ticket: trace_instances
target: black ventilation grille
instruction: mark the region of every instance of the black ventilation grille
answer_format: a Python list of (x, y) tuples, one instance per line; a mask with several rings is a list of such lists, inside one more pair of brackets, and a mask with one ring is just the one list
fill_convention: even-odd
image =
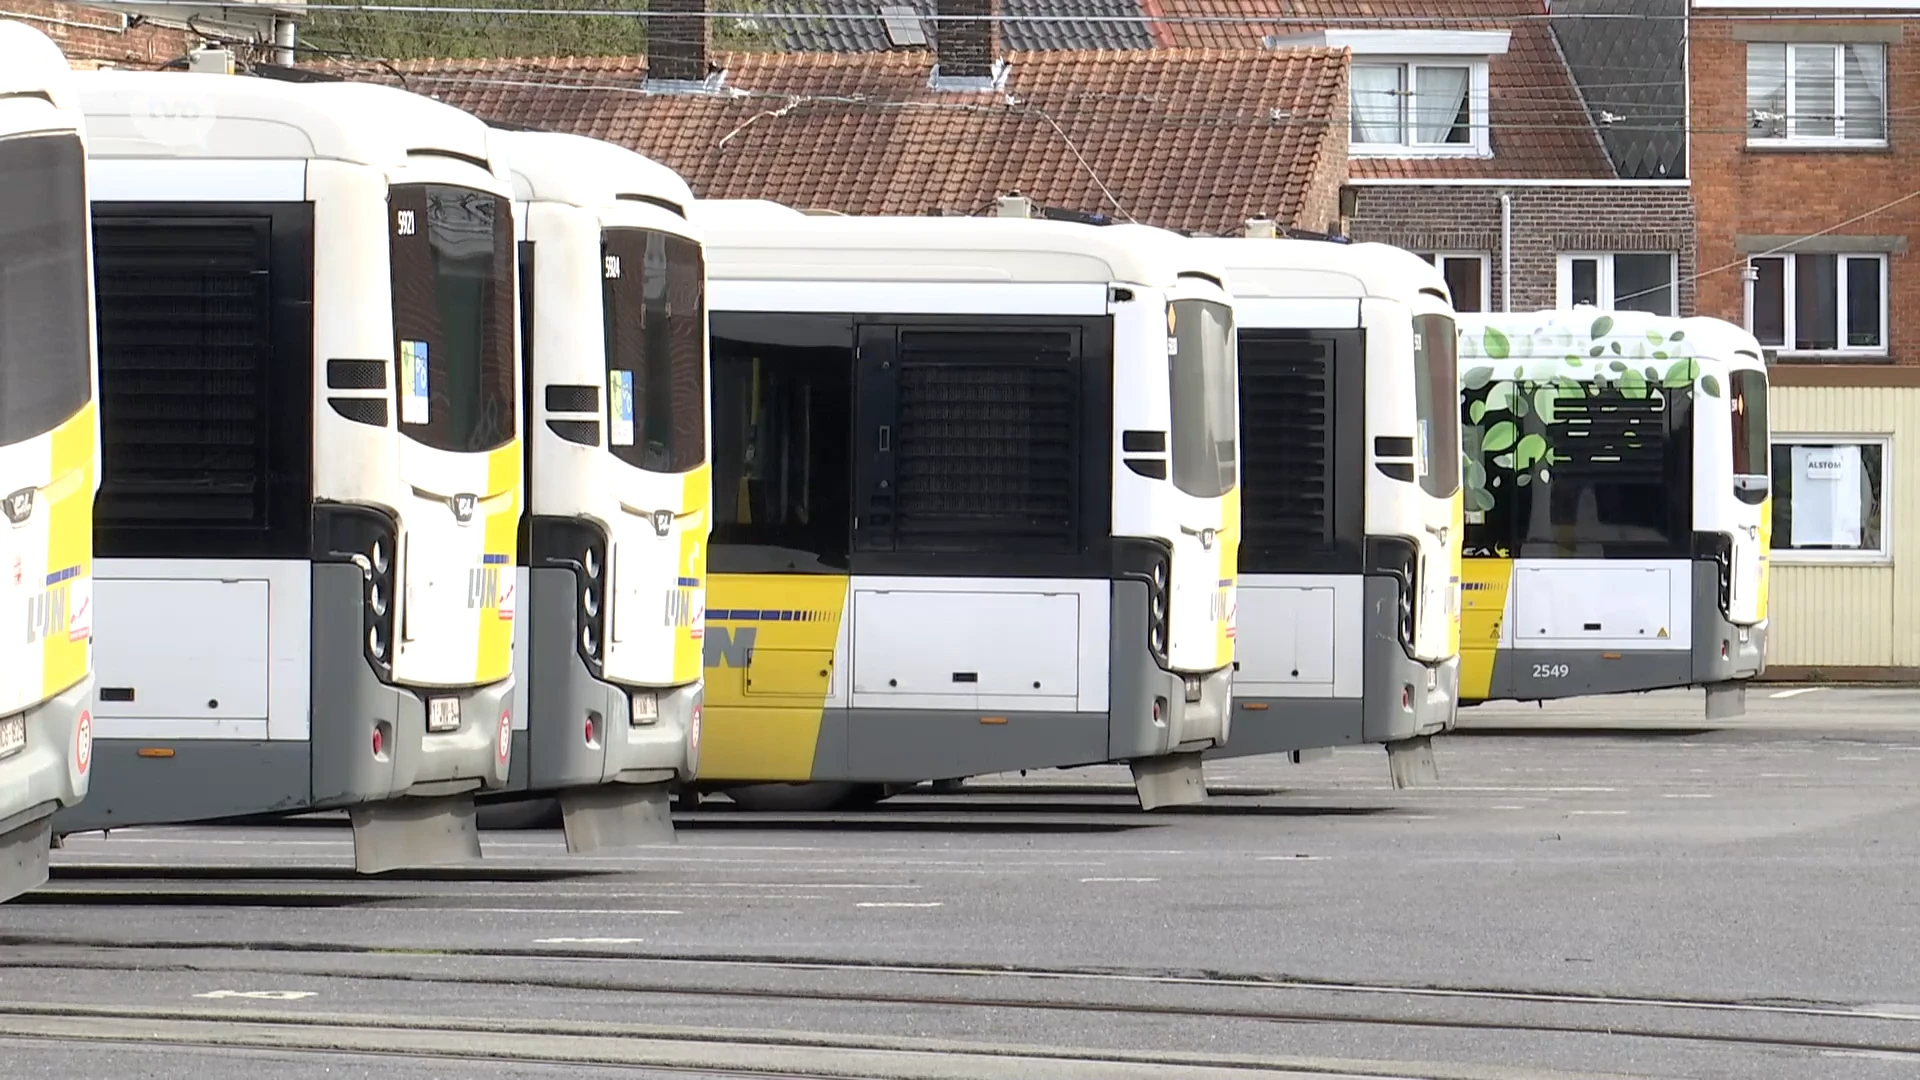
[(1554, 423), (1545, 426), (1554, 454), (1552, 469), (1565, 476), (1622, 481), (1641, 479), (1653, 484), (1665, 483), (1667, 460), (1668, 421), (1666, 401), (1659, 397), (1628, 398), (1611, 385), (1598, 395), (1560, 396), (1554, 400)]
[(1295, 551), (1328, 547), (1333, 541), (1331, 449), (1333, 444), (1333, 342), (1244, 331), (1239, 336), (1243, 550)]
[(599, 387), (589, 384), (550, 384), (545, 387), (544, 396), (547, 411), (567, 413), (599, 413)]
[(327, 398), (330, 407), (340, 416), (351, 421), (378, 427), (387, 427), (389, 414), (387, 403), (385, 399), (336, 397)]
[(363, 390), (386, 389), (386, 373), (391, 361), (331, 359), (327, 363), (327, 388), (332, 389)]
[(96, 216), (94, 223), (104, 477), (95, 515), (102, 524), (266, 525), (269, 427), (266, 397), (271, 353), (270, 222), (267, 218), (126, 219)]
[(589, 446), (599, 446), (600, 424), (598, 420), (563, 420), (550, 418), (546, 422), (550, 430), (558, 437), (569, 442)]
[(898, 546), (904, 550), (972, 550), (1015, 549), (1025, 552), (1071, 552), (1077, 549), (1076, 526), (1078, 383), (1073, 333), (901, 330), (896, 402), (894, 519)]

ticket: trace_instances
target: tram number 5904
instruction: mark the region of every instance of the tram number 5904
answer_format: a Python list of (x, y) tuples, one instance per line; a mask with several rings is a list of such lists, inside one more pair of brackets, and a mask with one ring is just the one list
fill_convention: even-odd
[(1570, 666), (1564, 663), (1556, 664), (1547, 664), (1535, 663), (1532, 668), (1532, 674), (1534, 679), (1557, 679), (1567, 677), (1570, 673)]

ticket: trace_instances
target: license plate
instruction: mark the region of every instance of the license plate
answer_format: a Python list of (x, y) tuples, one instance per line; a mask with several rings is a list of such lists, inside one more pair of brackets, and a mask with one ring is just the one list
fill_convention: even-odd
[(439, 732), (457, 730), (460, 725), (460, 700), (456, 697), (429, 698), (428, 707), (427, 729), (431, 732)]
[(26, 745), (26, 725), (24, 716), (15, 716), (0, 720), (0, 758), (7, 757), (24, 750)]
[(633, 692), (631, 699), (631, 725), (651, 724), (658, 720), (658, 707), (657, 694), (651, 691)]

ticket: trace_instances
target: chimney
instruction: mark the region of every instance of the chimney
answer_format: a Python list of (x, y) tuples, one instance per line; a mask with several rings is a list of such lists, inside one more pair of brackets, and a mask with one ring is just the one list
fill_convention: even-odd
[(649, 0), (647, 23), (647, 82), (703, 83), (709, 75), (708, 66), (709, 21), (706, 17), (706, 0)]
[(957, 80), (991, 82), (999, 49), (997, 0), (936, 0), (935, 41), (937, 72), (941, 83)]

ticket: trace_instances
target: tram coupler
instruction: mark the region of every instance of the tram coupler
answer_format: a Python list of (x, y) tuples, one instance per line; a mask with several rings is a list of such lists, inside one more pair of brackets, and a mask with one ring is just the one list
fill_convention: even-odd
[(415, 797), (402, 796), (348, 807), (353, 834), (356, 872), (368, 874), (400, 869), (468, 862), (482, 857), (474, 799), (470, 792), (451, 796)]
[(1422, 735), (1386, 743), (1392, 785), (1397, 790), (1438, 782), (1439, 776), (1431, 745), (1431, 735)]
[(662, 770), (666, 778), (656, 782), (613, 782), (562, 789), (559, 796), (565, 838), (569, 854), (586, 854), (604, 849), (675, 843), (676, 838), (671, 816), (671, 770)]
[(1725, 719), (1744, 716), (1746, 712), (1746, 682), (1742, 680), (1737, 682), (1708, 684), (1705, 688), (1705, 718), (1711, 720)]
[(1150, 811), (1165, 806), (1199, 804), (1207, 798), (1203, 769), (1203, 753), (1197, 751), (1171, 754), (1132, 760), (1130, 764), (1141, 809)]

